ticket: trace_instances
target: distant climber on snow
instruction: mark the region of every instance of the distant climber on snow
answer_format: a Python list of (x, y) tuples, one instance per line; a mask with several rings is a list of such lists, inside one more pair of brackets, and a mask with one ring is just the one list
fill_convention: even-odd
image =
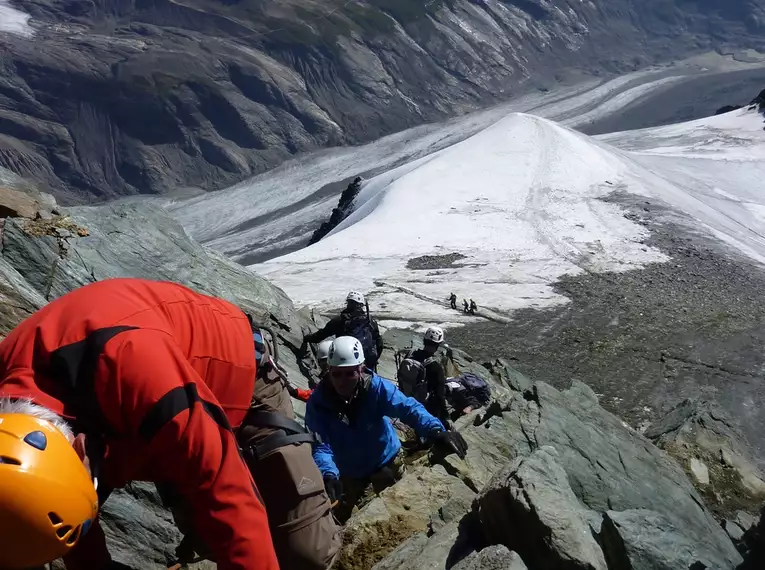
[(256, 369), (251, 330), (244, 312), (225, 301), (199, 294), (181, 285), (135, 279), (111, 279), (89, 284), (50, 302), (16, 327), (0, 344), (0, 457), (0, 531), (3, 537), (0, 568), (13, 569), (37, 567), (63, 556), (68, 569), (104, 570), (112, 562), (97, 515), (112, 490), (136, 479), (172, 484), (192, 512), (195, 529), (203, 535), (218, 566), (224, 570), (278, 569), (265, 507), (239, 451), (232, 427), (241, 425), (252, 399)]
[(397, 369), (397, 380), (399, 388), (404, 395), (413, 398), (424, 405), (427, 411), (448, 427), (449, 417), (446, 398), (446, 378), (443, 367), (436, 354), (444, 340), (444, 331), (438, 327), (429, 327), (426, 331), (423, 338), (423, 348), (405, 353), (398, 364)]
[(467, 300), (465, 299), (463, 299), (463, 311), (466, 315), (469, 311), (469, 305)]
[(339, 502), (335, 514), (340, 522), (346, 521), (370, 484), (376, 493), (391, 485), (403, 475), (403, 466), (399, 454), (401, 444), (389, 419), (396, 418), (413, 428), (421, 438), (439, 446), (446, 453), (456, 453), (463, 459), (467, 451), (467, 443), (458, 432), (445, 430), (441, 422), (426, 411), (420, 403), (403, 395), (392, 382), (379, 376), (364, 367), (364, 353), (360, 342), (353, 337), (341, 336), (333, 342), (329, 355), (329, 377), (316, 388), (306, 407), (306, 426), (321, 437), (321, 443), (314, 446), (314, 458), (323, 476), (331, 500)]
[(476, 310), (477, 312), (478, 307), (474, 300), (470, 298), (469, 314), (475, 314)]
[(457, 300), (457, 295), (452, 292), (450, 295), (449, 299), (450, 303), (450, 308), (456, 310), (457, 308), (457, 304), (456, 306)]
[(346, 301), (347, 305), (340, 315), (330, 320), (323, 328), (316, 332), (305, 336), (301, 352), (304, 353), (308, 343), (317, 343), (330, 337), (351, 336), (356, 338), (360, 341), (366, 356), (366, 366), (371, 369), (375, 369), (383, 348), (383, 341), (376, 321), (369, 316), (369, 309), (364, 297), (360, 292), (352, 291), (347, 294)]

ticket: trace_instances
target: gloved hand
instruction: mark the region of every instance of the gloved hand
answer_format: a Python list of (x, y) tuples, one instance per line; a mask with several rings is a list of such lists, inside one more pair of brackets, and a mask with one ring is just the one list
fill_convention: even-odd
[(468, 444), (462, 435), (457, 431), (437, 431), (432, 434), (430, 438), (434, 445), (440, 447), (445, 451), (445, 456), (455, 452), (461, 459), (465, 459), (468, 448)]
[(331, 503), (333, 506), (340, 501), (343, 493), (342, 482), (334, 475), (328, 474), (323, 477), (324, 485)]

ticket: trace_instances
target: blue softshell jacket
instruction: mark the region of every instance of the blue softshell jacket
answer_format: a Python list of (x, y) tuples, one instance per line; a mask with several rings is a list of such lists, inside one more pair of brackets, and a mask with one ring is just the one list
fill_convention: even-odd
[(337, 477), (363, 478), (372, 474), (395, 457), (402, 446), (389, 418), (397, 418), (415, 430), (418, 436), (425, 438), (434, 431), (444, 431), (442, 423), (427, 412), (423, 405), (413, 398), (407, 397), (390, 381), (373, 373), (367, 389), (362, 388), (359, 397), (363, 400), (355, 403), (358, 407), (352, 422), (332, 404), (329, 382), (322, 382), (313, 393), (307, 404), (305, 422), (308, 429), (320, 436), (322, 442), (314, 445), (314, 459), (323, 476), (331, 474)]

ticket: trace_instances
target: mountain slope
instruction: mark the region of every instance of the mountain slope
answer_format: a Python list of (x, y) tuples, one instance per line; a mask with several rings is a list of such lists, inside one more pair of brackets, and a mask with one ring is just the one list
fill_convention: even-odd
[(63, 0), (14, 0), (13, 7), (32, 16), (33, 38), (0, 30), (0, 44), (6, 52), (0, 76), (0, 165), (43, 183), (67, 201), (194, 188), (218, 189), (258, 173), (292, 155), (322, 146), (368, 141), (391, 132), (503, 100), (520, 89), (553, 85), (570, 67), (591, 73), (617, 72), (711, 48), (763, 47), (763, 0), (733, 3), (630, 0), (583, 2), (572, 0), (441, 0), (426, 3), (395, 0), (313, 2), (308, 0), (220, 2), (213, 0), (153, 0), (138, 2)]

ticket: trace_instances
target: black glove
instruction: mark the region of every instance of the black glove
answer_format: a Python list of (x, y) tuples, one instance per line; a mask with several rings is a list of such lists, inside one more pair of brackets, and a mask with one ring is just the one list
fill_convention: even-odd
[(437, 431), (432, 434), (430, 438), (434, 445), (440, 447), (445, 451), (445, 456), (455, 452), (461, 459), (465, 459), (468, 448), (468, 444), (462, 435), (456, 431)]
[(335, 476), (330, 473), (323, 478), (325, 488), (331, 503), (333, 504), (341, 500), (343, 490), (341, 481)]

